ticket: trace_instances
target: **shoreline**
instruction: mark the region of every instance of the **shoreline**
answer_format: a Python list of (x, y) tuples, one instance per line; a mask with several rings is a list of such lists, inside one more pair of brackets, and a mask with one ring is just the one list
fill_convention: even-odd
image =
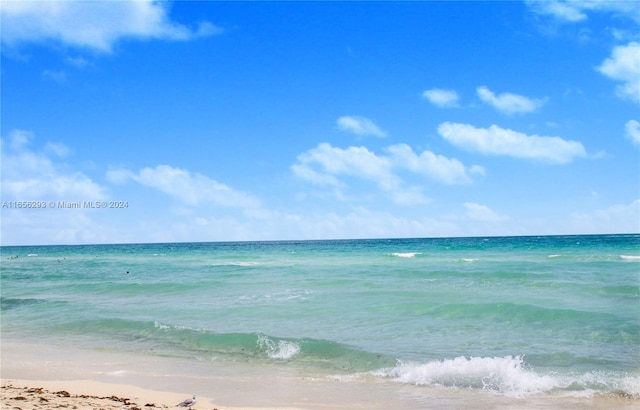
[(465, 408), (474, 409), (519, 410), (584, 409), (597, 410), (614, 408), (625, 410), (636, 409), (640, 400), (616, 395), (581, 397), (538, 395), (513, 397), (486, 392), (433, 386), (423, 387), (367, 377), (355, 378), (341, 378), (328, 375), (309, 375), (283, 365), (261, 366), (249, 363), (208, 362), (113, 351), (98, 351), (76, 347), (46, 345), (3, 337), (1, 348), (2, 354), (2, 408), (28, 410), (62, 407), (91, 410), (95, 409), (114, 410), (147, 410), (175, 408), (176, 404), (194, 394), (199, 398), (194, 410), (215, 409), (222, 410), (251, 409), (255, 410), (390, 409), (405, 410), (434, 409), (443, 410)]

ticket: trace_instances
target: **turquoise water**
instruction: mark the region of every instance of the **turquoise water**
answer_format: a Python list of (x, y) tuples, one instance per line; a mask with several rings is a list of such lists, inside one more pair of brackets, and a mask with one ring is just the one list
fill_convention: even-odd
[(520, 395), (530, 393), (580, 395), (611, 393), (640, 397), (640, 235), (598, 235), (590, 236), (563, 236), (264, 242), (3, 247), (1, 279), (2, 336), (78, 346), (192, 360), (294, 367), (304, 374), (330, 374), (345, 380), (359, 375), (426, 388), (438, 386)]

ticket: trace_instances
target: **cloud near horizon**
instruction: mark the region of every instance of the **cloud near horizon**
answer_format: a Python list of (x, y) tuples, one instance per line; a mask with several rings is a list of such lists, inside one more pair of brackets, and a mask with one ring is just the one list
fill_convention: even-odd
[(159, 39), (181, 41), (222, 33), (222, 29), (206, 21), (200, 22), (197, 28), (190, 28), (171, 21), (168, 15), (168, 3), (151, 0), (132, 1), (128, 0), (99, 2), (89, 1), (59, 0), (55, 1), (4, 1), (0, 3), (0, 11), (2, 15), (2, 23), (1, 32), (3, 45), (15, 46), (24, 43), (40, 43), (54, 40), (67, 46), (85, 48), (108, 53), (119, 40), (127, 38), (142, 39)]
[(31, 146), (33, 135), (30, 131), (14, 129), (8, 134), (8, 140), (3, 138), (0, 145), (1, 149), (1, 171), (2, 179), (1, 190), (3, 199), (16, 200), (100, 200), (106, 198), (106, 189), (93, 181), (83, 173), (69, 170), (62, 164), (56, 161), (70, 154), (70, 149), (61, 143), (48, 142), (41, 151), (33, 150)]
[(472, 182), (470, 174), (484, 175), (484, 168), (477, 166), (467, 168), (460, 161), (425, 151), (420, 154), (415, 153), (412, 148), (405, 144), (398, 144), (387, 147), (387, 154), (379, 155), (362, 146), (351, 146), (345, 149), (333, 146), (327, 143), (321, 143), (317, 147), (304, 152), (298, 156), (297, 161), (291, 167), (292, 172), (300, 179), (319, 185), (343, 188), (347, 185), (340, 177), (350, 177), (375, 183), (384, 192), (390, 194), (395, 203), (410, 204), (423, 203), (429, 200), (422, 195), (420, 186), (408, 186), (400, 176), (399, 172), (408, 172), (445, 185), (466, 184)]
[(487, 206), (481, 204), (470, 202), (465, 202), (464, 206), (466, 210), (466, 216), (471, 219), (479, 221), (488, 222), (497, 222), (504, 221), (510, 219), (506, 216), (500, 215)]
[(260, 207), (260, 201), (256, 198), (243, 192), (233, 189), (228, 186), (199, 173), (192, 173), (187, 170), (166, 165), (159, 165), (154, 168), (146, 167), (135, 173), (125, 169), (118, 169), (110, 170), (107, 174), (107, 179), (113, 183), (120, 184), (130, 180), (158, 190), (187, 205), (196, 206), (210, 204), (231, 207), (237, 207), (250, 209)]
[(578, 157), (585, 157), (587, 154), (582, 144), (576, 141), (568, 141), (558, 137), (532, 135), (532, 136), (519, 132), (493, 125), (488, 128), (478, 128), (468, 124), (446, 122), (439, 125), (438, 132), (444, 139), (453, 144), (467, 150), (481, 153), (487, 155), (501, 155), (519, 158), (535, 159), (557, 164), (565, 164)]

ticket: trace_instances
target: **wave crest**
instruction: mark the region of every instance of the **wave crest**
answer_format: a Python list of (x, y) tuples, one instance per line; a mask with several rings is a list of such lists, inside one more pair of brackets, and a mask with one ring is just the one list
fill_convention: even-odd
[(423, 363), (405, 363), (399, 362), (396, 367), (384, 370), (377, 375), (393, 378), (397, 382), (417, 385), (457, 387), (494, 391), (508, 395), (513, 394), (534, 393), (551, 390), (555, 385), (555, 380), (550, 376), (541, 376), (524, 368), (524, 361), (522, 356), (489, 357), (461, 357)]
[(394, 367), (372, 372), (376, 376), (390, 378), (396, 382), (422, 386), (440, 386), (488, 391), (514, 397), (532, 394), (554, 392), (571, 396), (591, 396), (604, 393), (618, 392), (632, 398), (640, 398), (640, 379), (637, 375), (623, 374), (611, 374), (604, 372), (592, 372), (581, 374), (552, 374), (542, 375), (526, 367), (523, 356), (487, 357), (467, 357), (461, 356), (451, 359), (437, 360), (424, 363), (408, 363), (400, 362)]
[(406, 258), (414, 258), (415, 256), (421, 254), (418, 252), (395, 252), (391, 254), (391, 255), (395, 257)]
[(281, 360), (286, 360), (290, 359), (299, 353), (301, 349), (299, 344), (290, 341), (284, 340), (275, 341), (264, 335), (259, 335), (258, 337), (257, 344), (258, 348), (266, 352), (269, 358)]

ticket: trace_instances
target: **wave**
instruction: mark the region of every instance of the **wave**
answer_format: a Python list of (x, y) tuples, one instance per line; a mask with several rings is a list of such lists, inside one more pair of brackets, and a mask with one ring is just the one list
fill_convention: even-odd
[(462, 356), (451, 359), (437, 360), (424, 363), (408, 363), (400, 362), (394, 367), (371, 372), (375, 376), (391, 379), (395, 382), (421, 386), (436, 386), (488, 391), (509, 396), (519, 396), (543, 393), (565, 394), (571, 396), (591, 396), (597, 394), (620, 394), (634, 398), (640, 398), (640, 379), (637, 375), (606, 372), (591, 372), (580, 374), (568, 374), (562, 375), (557, 373), (541, 374), (527, 367), (522, 356), (486, 357), (467, 357)]
[(503, 303), (452, 303), (438, 306), (433, 309), (432, 313), (437, 316), (450, 319), (467, 318), (495, 318), (495, 319), (521, 323), (530, 323), (534, 321), (542, 321), (553, 322), (564, 320), (570, 321), (585, 322), (596, 320), (614, 320), (615, 316), (610, 314), (570, 309), (557, 309), (538, 306), (527, 304)]
[(39, 304), (46, 303), (47, 301), (43, 299), (31, 298), (0, 298), (0, 309), (3, 311), (27, 306)]
[(640, 256), (634, 255), (620, 255), (620, 257), (622, 260), (629, 261), (640, 262)]
[(364, 376), (386, 379), (395, 382), (418, 386), (434, 386), (487, 391), (491, 393), (512, 396), (541, 393), (589, 396), (600, 394), (621, 394), (629, 397), (640, 398), (640, 378), (638, 372), (590, 371), (562, 374), (557, 372), (563, 366), (555, 366), (553, 372), (548, 366), (535, 369), (524, 361), (524, 356), (482, 357), (469, 357), (461, 356), (450, 359), (437, 359), (425, 362), (405, 362), (389, 355), (380, 354), (329, 340), (300, 337), (278, 337), (261, 333), (217, 333), (205, 328), (128, 319), (103, 318), (76, 321), (52, 327), (46, 330), (57, 337), (64, 335), (78, 342), (81, 338), (94, 348), (182, 358), (189, 360), (243, 362), (258, 366), (263, 365), (290, 365), (313, 372), (319, 371), (345, 382)]
[(103, 318), (77, 321), (58, 327), (55, 331), (75, 335), (88, 335), (104, 348), (128, 349), (161, 355), (200, 360), (222, 360), (260, 362), (266, 363), (273, 362), (292, 361), (304, 367), (315, 367), (332, 371), (365, 372), (396, 364), (396, 359), (388, 356), (373, 353), (331, 341), (321, 339), (277, 337), (260, 333), (218, 333), (202, 328), (153, 322), (122, 319)]
[(293, 341), (281, 340), (277, 341), (277, 342), (264, 335), (258, 335), (258, 339), (257, 344), (259, 348), (264, 350), (270, 358), (274, 359), (285, 360), (290, 359), (301, 352), (300, 344)]
[(406, 258), (413, 258), (417, 256), (415, 255), (419, 255), (422, 253), (418, 252), (395, 252), (391, 254), (391, 255), (395, 257)]

